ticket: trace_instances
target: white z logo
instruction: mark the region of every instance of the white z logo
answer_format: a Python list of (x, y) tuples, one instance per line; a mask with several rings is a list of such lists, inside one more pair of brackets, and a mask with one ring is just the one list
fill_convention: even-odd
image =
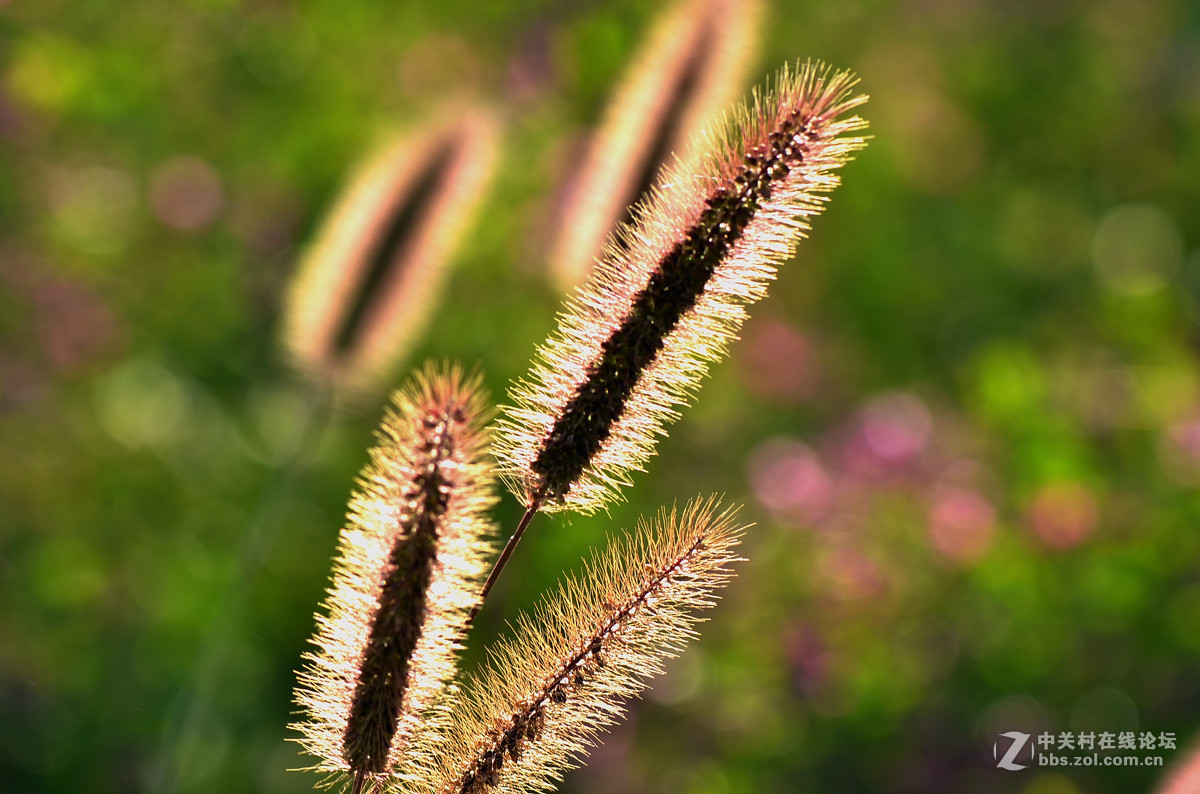
[[(1015, 759), (1031, 737), (1030, 734), (1012, 731), (1000, 734), (1000, 736), (1013, 740), (1003, 758), (999, 759), (997, 766), (1005, 770), (1016, 771), (1026, 768), (1023, 764), (1014, 763)], [(993, 748), (993, 754), (995, 758), (998, 751), (998, 741)]]

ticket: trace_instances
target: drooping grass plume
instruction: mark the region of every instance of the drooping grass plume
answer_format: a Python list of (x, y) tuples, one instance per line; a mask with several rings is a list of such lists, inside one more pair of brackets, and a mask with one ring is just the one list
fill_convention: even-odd
[(793, 72), (784, 68), (773, 86), (705, 136), (703, 153), (668, 170), (629, 227), (624, 227), (589, 282), (568, 302), (557, 329), (539, 351), (537, 364), (509, 395), (514, 402), (499, 425), (496, 447), (502, 474), (529, 509), (593, 511), (603, 506), (653, 452), (655, 440), (700, 382), (709, 363), (721, 357), (746, 315), (745, 306), (762, 297), (779, 264), (788, 258), (839, 181), (835, 171), (865, 144), (863, 119), (846, 115), (867, 99), (853, 93), (854, 76), (807, 63)]
[(283, 321), (282, 339), (293, 362), (311, 378), (344, 391), (360, 391), (380, 382), (418, 339), (428, 319), (454, 246), (473, 217), (495, 164), (499, 125), (493, 113), (475, 108), (427, 126), (413, 134), (395, 137), (359, 167), (310, 247), (288, 291)]
[(314, 769), (353, 776), (355, 793), (386, 776), (401, 758), (420, 764), (421, 743), (410, 744), (426, 716), (425, 711), (454, 674), (454, 660), (470, 609), (476, 602), (493, 531), (485, 516), (494, 501), (491, 470), (484, 457), (484, 402), (475, 379), (465, 381), (459, 371), (426, 369), (405, 389), (396, 394), (350, 503), (347, 524), (341, 533), (332, 581), (314, 639), (317, 650), (307, 655), (296, 695), (305, 719), (296, 725), (302, 746), (318, 760)]
[(713, 498), (694, 502), (681, 511), (664, 509), (655, 521), (606, 549), (579, 578), (567, 578), (555, 595), (542, 603), (532, 617), (521, 616), (512, 638), (499, 642), (486, 668), (467, 682), (451, 713), (435, 773), (399, 784), (397, 791), (448, 794), (545, 791), (595, 742), (598, 734), (617, 720), (624, 700), (646, 688), (648, 678), (661, 672), (662, 661), (677, 654), (695, 632), (696, 610), (713, 605), (716, 590), (729, 580), (741, 529), (732, 510), (722, 509)]
[(741, 93), (756, 46), (760, 3), (755, 0), (682, 0), (663, 13), (615, 94), (576, 174), (550, 258), (552, 273), (564, 290), (577, 286), (588, 276), (605, 240), (647, 192), (673, 152), (686, 158), (689, 140)]

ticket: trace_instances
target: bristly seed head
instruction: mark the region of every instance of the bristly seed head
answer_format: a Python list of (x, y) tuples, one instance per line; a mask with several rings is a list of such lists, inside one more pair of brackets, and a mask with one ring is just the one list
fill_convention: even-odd
[(465, 383), (457, 369), (443, 375), (430, 369), (417, 376), (412, 386), (397, 394), (351, 502), (347, 526), (341, 535), (332, 586), (325, 603), (328, 616), (318, 616), (317, 653), (307, 655), (296, 696), (308, 719), (297, 725), (303, 746), (319, 759), (316, 768), (331, 773), (353, 773), (355, 788), (383, 778), (403, 756), (406, 769), (426, 763), (432, 738), (420, 741), (430, 707), (454, 673), (454, 658), (468, 612), (476, 603), (492, 530), (484, 516), (492, 503), (490, 470), (482, 460), (484, 441), (480, 428), (484, 403), (475, 382)]
[(715, 591), (731, 577), (730, 565), (739, 559), (732, 550), (742, 530), (732, 513), (708, 498), (678, 510), (663, 511), (653, 526), (641, 526), (622, 542), (611, 544), (578, 579), (568, 578), (555, 596), (541, 603), (533, 618), (521, 616), (513, 638), (499, 643), (486, 669), (469, 679), (452, 707), (435, 773), (399, 783), (395, 791), (424, 794), (482, 794), (498, 787), (503, 792), (546, 790), (619, 714), (621, 702), (645, 688), (648, 677), (660, 673), (662, 660), (678, 653), (694, 632), (698, 609), (713, 605)]
[(511, 391), (516, 407), (507, 408), (496, 439), (502, 475), (527, 504), (541, 501), (546, 510), (574, 509), (589, 513), (601, 507), (650, 456), (665, 422), (676, 417), (675, 406), (686, 403), (711, 362), (721, 357), (746, 315), (744, 307), (763, 296), (778, 264), (790, 256), (807, 230), (807, 218), (820, 212), (839, 179), (834, 172), (865, 144), (863, 119), (843, 116), (867, 99), (852, 94), (855, 77), (806, 63), (794, 75), (783, 69), (772, 92), (755, 96), (755, 102), (706, 139), (704, 154), (667, 172), (651, 199), (637, 211), (635, 222), (621, 230), (620, 245), (612, 244), (591, 281), (569, 302), (558, 329), (539, 351), (539, 364)]
[(291, 359), (306, 376), (351, 396), (375, 387), (420, 336), (436, 298), (452, 250), (473, 217), (496, 160), (499, 123), (490, 110), (454, 107), (441, 111), (445, 117), (410, 135), (398, 136), (361, 166), (324, 222), (289, 287), (282, 326), (282, 340)]
[(673, 152), (686, 159), (690, 140), (745, 89), (747, 67), (755, 55), (761, 4), (758, 0), (680, 0), (665, 7), (647, 41), (639, 50), (607, 108), (602, 125), (593, 136), (570, 189), (550, 257), (550, 266), (557, 281), (564, 291), (582, 284), (610, 233), (652, 187), (661, 168), (669, 163)]

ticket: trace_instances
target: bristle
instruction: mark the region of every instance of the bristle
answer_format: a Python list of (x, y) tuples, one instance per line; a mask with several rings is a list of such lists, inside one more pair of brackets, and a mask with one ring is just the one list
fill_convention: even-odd
[(662, 661), (677, 654), (695, 632), (696, 610), (713, 605), (716, 590), (731, 577), (730, 565), (738, 559), (732, 550), (742, 530), (732, 513), (708, 498), (689, 505), (682, 512), (663, 510), (653, 526), (646, 526), (605, 550), (578, 579), (568, 578), (553, 597), (542, 603), (533, 617), (520, 619), (513, 638), (499, 643), (486, 668), (468, 681), (451, 714), (452, 723), (436, 773), (423, 779), (402, 782), (397, 791), (467, 794), (548, 790), (605, 728), (616, 722), (623, 701), (646, 688), (648, 678), (661, 672)]
[(369, 389), (384, 378), (419, 338), (428, 319), (453, 248), (471, 220), (491, 174), (497, 148), (498, 122), (490, 112), (477, 109), (454, 114), (452, 120), (433, 123), (413, 134), (395, 137), (360, 167), (315, 238), (290, 286), (285, 307), (282, 337), (293, 363), (310, 377), (349, 393)]
[(421, 766), (431, 736), (419, 739), (431, 704), (452, 677), (458, 645), (469, 611), (476, 603), (493, 532), (484, 515), (493, 503), (490, 468), (483, 460), (483, 401), (476, 380), (466, 382), (456, 368), (442, 374), (429, 367), (396, 396), (351, 500), (347, 525), (341, 534), (332, 585), (317, 620), (316, 652), (307, 655), (296, 696), (306, 719), (297, 725), (304, 748), (318, 759), (315, 770), (352, 775), (354, 790), (368, 791), (404, 758), (405, 768)]
[(555, 278), (565, 291), (578, 285), (587, 277), (607, 238), (627, 212), (647, 192), (673, 152), (687, 159), (689, 141), (743, 90), (748, 65), (755, 49), (760, 8), (759, 0), (682, 0), (661, 14), (653, 32), (637, 56), (609, 106), (571, 188), (549, 262)]
[(665, 423), (676, 417), (675, 407), (687, 402), (711, 362), (720, 358), (747, 314), (744, 307), (762, 297), (779, 264), (789, 257), (808, 229), (807, 218), (820, 212), (839, 179), (834, 171), (865, 145), (863, 119), (843, 116), (867, 99), (852, 93), (856, 78), (808, 63), (793, 74), (783, 69), (774, 87), (709, 134), (694, 164), (679, 163), (666, 174), (631, 226), (621, 229), (621, 245), (612, 244), (594, 276), (568, 303), (557, 330), (542, 347), (531, 373), (514, 387), (496, 438), (502, 476), (526, 504), (542, 503), (543, 510), (570, 509), (592, 512), (603, 506), (649, 457)]

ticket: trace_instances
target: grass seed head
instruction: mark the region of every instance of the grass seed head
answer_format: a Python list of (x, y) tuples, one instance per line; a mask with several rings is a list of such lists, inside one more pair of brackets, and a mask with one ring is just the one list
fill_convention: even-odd
[(431, 737), (421, 738), (431, 707), (454, 673), (456, 654), (469, 611), (476, 603), (493, 532), (485, 516), (494, 501), (481, 426), (485, 410), (476, 379), (465, 380), (459, 371), (426, 369), (404, 390), (397, 393), (351, 500), (347, 524), (341, 533), (333, 577), (314, 640), (317, 650), (307, 655), (296, 696), (306, 719), (296, 725), (302, 746), (319, 760), (314, 768), (335, 775), (354, 774), (357, 787), (366, 779), (381, 779), (404, 760), (404, 768), (420, 768)]
[(499, 123), (491, 112), (481, 109), (460, 110), (411, 134), (395, 137), (359, 167), (311, 244), (291, 284), (285, 303), (282, 340), (294, 364), (310, 378), (351, 395), (371, 389), (387, 376), (423, 334), (453, 251), (474, 215), (496, 161)]
[(556, 280), (565, 291), (580, 285), (590, 273), (606, 239), (648, 191), (674, 152), (684, 159), (692, 156), (690, 141), (744, 90), (748, 66), (755, 54), (761, 5), (757, 0), (681, 0), (661, 12), (654, 29), (617, 90), (574, 178), (550, 256), (550, 266)]
[(595, 742), (598, 734), (618, 719), (624, 701), (646, 688), (648, 678), (661, 672), (662, 661), (679, 653), (695, 632), (699, 610), (714, 604), (716, 590), (730, 580), (735, 545), (742, 531), (732, 510), (721, 508), (715, 499), (704, 499), (677, 510), (663, 510), (657, 518), (601, 552), (579, 578), (567, 578), (553, 596), (541, 602), (532, 617), (522, 615), (511, 638), (499, 643), (484, 670), (469, 679), (456, 696), (434, 774), (396, 784), (396, 792), (452, 794), (545, 791)]
[(573, 509), (588, 513), (604, 506), (652, 454), (657, 438), (695, 390), (710, 364), (722, 357), (746, 315), (746, 306), (762, 297), (779, 264), (789, 258), (839, 181), (836, 171), (865, 145), (863, 119), (847, 115), (867, 99), (853, 93), (854, 76), (807, 63), (794, 71), (783, 69), (771, 88), (706, 132), (696, 155), (668, 170), (631, 225), (622, 228), (589, 281), (568, 302), (556, 330), (544, 344), (530, 373), (515, 385), (496, 436), (502, 476), (526, 504), (540, 502), (545, 510)]

